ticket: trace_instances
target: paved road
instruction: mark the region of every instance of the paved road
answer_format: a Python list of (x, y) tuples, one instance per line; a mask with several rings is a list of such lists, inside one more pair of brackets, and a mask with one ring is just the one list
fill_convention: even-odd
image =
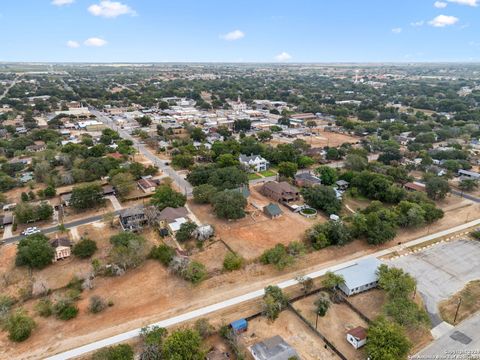
[[(64, 225), (67, 229), (79, 226), (88, 224), (102, 220), (104, 216), (102, 215), (97, 215), (95, 216), (94, 216), (83, 219), (76, 220), (68, 223), (64, 223)], [(22, 235), (18, 235), (4, 240), (4, 244), (8, 244), (17, 242), (18, 241), (25, 236)], [(58, 225), (54, 225), (56, 226), (52, 226), (41, 229), (41, 233), (48, 234), (54, 232), (58, 230)], [(120, 211), (114, 211), (115, 214), (118, 215)]]
[(477, 314), (472, 317), (464, 321), (430, 344), (425, 348), (411, 358), (412, 359), (424, 360), (445, 359), (462, 359), (467, 360), (477, 358), (480, 354), (480, 314)]
[[(444, 236), (467, 229), (480, 224), (480, 219), (477, 220), (411, 241), (405, 244), (395, 246), (384, 250), (349, 261), (329, 267), (322, 267), (310, 273), (304, 275), (313, 279), (322, 276), (328, 271), (335, 271), (352, 265), (362, 259), (369, 257), (381, 257), (403, 249), (406, 245), (411, 246), (417, 245)], [(201, 317), (217, 311), (231, 307), (263, 296), (264, 292), (263, 288), (210, 305), (167, 319), (148, 325), (152, 326), (168, 327)], [(67, 351), (51, 356), (46, 360), (61, 360), (68, 359), (84, 355), (90, 352), (125, 341), (129, 340), (138, 336), (142, 329), (138, 328), (130, 331), (126, 332)], [(299, 284), (295, 279), (279, 282), (272, 279), (271, 283), (275, 284), (281, 288), (286, 288)]]
[(462, 197), (475, 202), (478, 203), (480, 203), (480, 198), (474, 196), (467, 193), (463, 192), (453, 189), (451, 189), (450, 192), (455, 195)]
[(8, 93), (11, 88), (16, 84), (18, 79), (19, 79), (20, 76), (17, 76), (13, 81), (5, 90), (0, 96), (0, 100), (2, 100)]
[(98, 120), (103, 122), (103, 123), (119, 133), (122, 138), (127, 139), (132, 141), (134, 145), (138, 150), (140, 152), (154, 164), (158, 167), (173, 180), (173, 181), (187, 196), (191, 196), (193, 188), (181, 175), (177, 173), (174, 169), (167, 165), (168, 162), (159, 158), (155, 155), (136, 139), (124, 130), (115, 125), (113, 121), (102, 113), (97, 110), (91, 108), (90, 111), (96, 116)]

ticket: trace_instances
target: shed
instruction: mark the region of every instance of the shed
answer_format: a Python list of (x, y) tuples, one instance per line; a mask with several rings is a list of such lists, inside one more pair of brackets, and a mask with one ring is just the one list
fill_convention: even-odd
[(340, 285), (339, 288), (348, 296), (356, 294), (376, 287), (378, 283), (378, 278), (377, 269), (382, 263), (381, 261), (373, 257), (369, 257), (359, 261), (358, 262), (337, 271), (335, 273), (343, 276), (345, 283)]
[(299, 358), (299, 356), (295, 349), (288, 344), (281, 336), (277, 335), (270, 338), (255, 344), (250, 347), (250, 351), (252, 355), (255, 360), (288, 360), (292, 358)]
[(248, 327), (248, 323), (246, 319), (241, 319), (234, 321), (231, 324), (230, 322), (230, 326), (234, 332), (238, 334), (239, 333), (247, 331)]
[(344, 180), (339, 180), (335, 182), (337, 183), (336, 184), (339, 190), (346, 190), (348, 188), (349, 184), (350, 183)]
[(365, 345), (367, 338), (367, 334), (366, 329), (360, 326), (357, 327), (352, 329), (347, 332), (346, 337), (347, 341), (356, 349), (358, 349), (364, 345)]
[(268, 205), (264, 206), (263, 211), (265, 215), (272, 219), (276, 218), (282, 215), (283, 213), (278, 204), (270, 203)]

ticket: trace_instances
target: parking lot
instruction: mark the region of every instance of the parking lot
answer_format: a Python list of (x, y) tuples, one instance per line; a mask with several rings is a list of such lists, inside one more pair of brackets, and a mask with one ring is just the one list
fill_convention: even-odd
[(480, 268), (478, 265), (478, 259), (480, 259), (480, 242), (472, 240), (457, 240), (438, 244), (413, 254), (388, 261), (388, 265), (401, 268), (416, 278), (417, 282), (417, 290), (422, 296), (434, 327), (442, 322), (438, 312), (438, 305), (440, 301), (447, 299), (462, 289), (470, 280), (480, 279)]

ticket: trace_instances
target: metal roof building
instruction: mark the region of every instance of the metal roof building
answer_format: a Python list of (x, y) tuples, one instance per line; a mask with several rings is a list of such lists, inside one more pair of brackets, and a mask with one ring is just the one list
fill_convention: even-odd
[(342, 275), (346, 284), (342, 284), (338, 287), (348, 296), (353, 295), (370, 289), (376, 287), (378, 283), (377, 269), (382, 263), (381, 261), (373, 257), (368, 257), (370, 258), (363, 259), (352, 265), (336, 271), (335, 274)]

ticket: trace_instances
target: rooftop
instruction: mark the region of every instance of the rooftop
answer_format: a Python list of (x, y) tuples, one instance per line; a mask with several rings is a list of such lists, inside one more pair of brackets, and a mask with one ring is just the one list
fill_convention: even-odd
[(378, 267), (383, 263), (381, 261), (373, 257), (368, 257), (370, 258), (363, 259), (352, 265), (339, 270), (334, 273), (344, 276), (345, 284), (349, 289), (353, 289), (361, 286), (367, 284), (374, 282), (378, 280), (377, 271)]

